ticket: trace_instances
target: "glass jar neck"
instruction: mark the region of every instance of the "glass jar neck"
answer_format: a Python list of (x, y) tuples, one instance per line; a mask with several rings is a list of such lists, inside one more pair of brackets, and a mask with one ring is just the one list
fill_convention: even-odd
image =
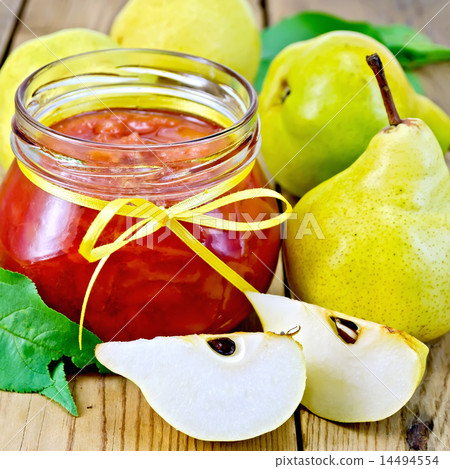
[[(84, 54), (53, 63), (37, 71), (22, 84), (16, 96), (16, 113), (13, 122), (12, 148), (16, 156), (30, 169), (45, 179), (67, 189), (108, 200), (120, 197), (144, 197), (160, 204), (175, 203), (223, 181), (243, 170), (255, 157), (259, 148), (259, 124), (256, 113), (257, 107), (256, 93), (248, 82), (234, 72), (218, 64), (202, 59), (174, 53), (149, 50), (111, 50)], [(214, 134), (195, 140), (157, 145), (149, 144), (130, 145), (101, 143), (64, 135), (52, 129), (51, 125), (73, 115), (104, 109), (156, 109), (198, 116), (219, 124), (224, 129)]]

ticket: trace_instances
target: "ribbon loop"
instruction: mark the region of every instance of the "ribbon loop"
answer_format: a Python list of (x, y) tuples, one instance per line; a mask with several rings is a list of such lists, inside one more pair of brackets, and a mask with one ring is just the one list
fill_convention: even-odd
[[(190, 231), (183, 226), (181, 222), (186, 222), (206, 227), (231, 231), (258, 231), (279, 226), (292, 215), (292, 206), (279, 192), (265, 188), (249, 189), (224, 195), (244, 180), (251, 172), (255, 163), (251, 163), (243, 170), (222, 183), (184, 200), (168, 208), (158, 206), (144, 198), (120, 198), (109, 202), (104, 200), (83, 195), (60, 187), (44, 179), (27, 168), (22, 162), (18, 161), (19, 168), (30, 181), (46, 192), (72, 203), (100, 211), (88, 229), (79, 247), (79, 253), (90, 262), (99, 261), (90, 280), (84, 299), (81, 312), (79, 341), (81, 349), (82, 331), (86, 309), (89, 297), (95, 282), (103, 266), (110, 255), (133, 241), (146, 237), (166, 226), (192, 250), (240, 291), (257, 291), (254, 287), (195, 238)], [(285, 203), (285, 211), (273, 217), (267, 218), (270, 214), (259, 214), (260, 220), (231, 221), (211, 214), (215, 210), (234, 203), (261, 197), (273, 198)], [(97, 242), (108, 224), (117, 215), (139, 219), (111, 242), (96, 247)]]

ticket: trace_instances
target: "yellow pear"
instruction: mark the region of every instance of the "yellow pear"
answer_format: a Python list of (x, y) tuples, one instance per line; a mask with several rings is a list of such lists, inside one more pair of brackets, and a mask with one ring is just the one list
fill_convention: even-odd
[(6, 169), (14, 158), (13, 152), (10, 148), (11, 120), (14, 114), (14, 99), (17, 88), (25, 78), (39, 68), (57, 60), (72, 55), (95, 50), (114, 48), (118, 47), (117, 43), (108, 36), (99, 32), (81, 28), (61, 30), (55, 33), (30, 40), (20, 45), (9, 55), (0, 71), (0, 107), (2, 111), (0, 115), (0, 162)]
[(255, 78), (260, 63), (260, 34), (251, 7), (247, 0), (130, 0), (119, 13), (111, 27), (111, 35), (121, 46), (169, 50), (196, 55), (221, 63), (235, 70), (251, 81)]
[[(349, 168), (308, 192), (298, 203), (294, 210), (298, 219), (288, 221), (288, 235), (285, 247), (286, 264), (290, 286), (298, 297), (309, 303), (407, 331), (424, 342), (435, 338), (450, 330), (450, 176), (440, 145), (430, 128), (420, 119), (399, 119), (378, 55), (367, 59), (376, 72), (391, 125), (374, 136), (365, 152)], [(323, 233), (324, 239), (319, 239), (314, 233), (305, 235), (301, 223), (306, 214), (312, 214)]]
[(427, 98), (416, 93), (410, 84), (401, 66), (389, 50), (373, 38), (359, 33), (348, 31), (334, 31), (303, 42), (292, 44), (279, 53), (270, 66), (260, 97), (260, 107), (262, 142), (262, 153), (269, 169), (281, 185), (297, 196), (301, 196), (320, 183), (345, 169), (361, 155), (377, 131), (388, 124), (376, 83), (364, 60), (365, 55), (377, 52), (385, 64), (387, 75), (401, 115), (419, 118), (425, 121), (435, 134), (445, 152), (450, 146), (450, 118), (445, 112)]

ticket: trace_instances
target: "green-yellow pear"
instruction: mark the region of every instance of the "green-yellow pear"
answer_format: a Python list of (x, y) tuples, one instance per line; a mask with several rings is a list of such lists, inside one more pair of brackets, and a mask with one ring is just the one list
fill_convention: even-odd
[(253, 12), (247, 0), (130, 0), (119, 13), (111, 27), (111, 35), (121, 46), (169, 50), (196, 55), (221, 63), (235, 70), (251, 81), (255, 78), (259, 66), (261, 45), (259, 32)]
[(90, 51), (114, 48), (118, 47), (117, 43), (108, 36), (99, 32), (81, 28), (61, 30), (55, 33), (30, 40), (17, 47), (8, 57), (0, 71), (0, 162), (6, 169), (14, 158), (10, 145), (11, 122), (14, 112), (14, 101), (16, 89), (26, 77), (39, 68), (49, 63), (68, 56)]
[[(307, 193), (294, 208), (297, 219), (289, 220), (285, 254), (290, 287), (304, 301), (406, 331), (423, 341), (434, 339), (450, 330), (450, 175), (439, 143), (427, 125), (419, 119), (400, 119), (396, 110), (379, 60), (372, 56), (367, 59), (376, 71), (391, 125), (374, 136), (365, 152), (347, 169)], [(323, 234), (320, 239), (313, 233), (304, 235), (304, 227), (300, 229), (305, 214), (312, 214)]]
[(388, 123), (376, 83), (364, 60), (365, 55), (377, 52), (385, 64), (386, 72), (401, 115), (419, 118), (425, 121), (435, 134), (443, 150), (447, 150), (450, 144), (450, 118), (445, 112), (427, 98), (417, 94), (411, 86), (401, 66), (389, 50), (371, 37), (356, 32), (336, 31), (286, 47), (272, 62), (265, 80), (260, 98), (260, 109), (262, 136), (262, 152), (270, 172), (280, 184), (294, 194), (300, 196), (323, 181), (345, 169), (360, 156), (375, 133)]

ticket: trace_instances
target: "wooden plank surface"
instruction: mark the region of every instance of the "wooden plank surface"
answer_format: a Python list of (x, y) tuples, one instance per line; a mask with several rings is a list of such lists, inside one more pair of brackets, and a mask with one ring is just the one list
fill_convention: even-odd
[[(329, 422), (314, 415), (302, 407), (300, 411), (300, 423), (303, 446), (303, 450), (404, 450), (413, 449), (450, 450), (450, 424), (448, 416), (450, 397), (450, 372), (448, 363), (450, 355), (450, 333), (433, 343), (431, 347), (427, 370), (422, 383), (406, 407), (390, 418), (379, 422), (349, 425)], [(379, 0), (375, 2), (351, 0), (337, 2), (333, 0), (273, 0), (266, 2), (269, 24), (275, 23), (281, 19), (302, 10), (319, 10), (357, 21), (363, 20), (383, 24), (395, 22), (409, 24), (429, 35), (436, 42), (450, 46), (448, 27), (450, 15), (450, 5), (430, 22), (430, 19), (446, 4), (448, 0)], [(450, 113), (450, 63), (424, 67), (418, 72), (428, 96)]]
[(25, 41), (35, 37), (51, 33), (61, 29), (69, 28), (82, 27), (93, 29), (106, 33), (108, 33), (112, 22), (117, 13), (126, 2), (126, 0), (38, 0), (27, 0), (21, 17), (22, 23), (19, 23), (17, 30), (14, 35), (12, 43), (13, 48)]
[[(0, 433), (0, 449), (45, 450), (90, 450), (297, 450), (300, 435), (305, 450), (392, 450), (413, 448), (428, 449), (446, 449), (450, 447), (448, 424), (448, 404), (450, 397), (448, 358), (450, 351), (450, 334), (432, 345), (428, 368), (424, 381), (406, 408), (389, 419), (375, 423), (352, 425), (336, 424), (319, 418), (301, 408), (298, 429), (293, 418), (276, 431), (248, 441), (232, 443), (214, 443), (198, 441), (176, 431), (151, 410), (134, 384), (120, 377), (85, 375), (75, 378), (71, 385), (81, 416), (75, 419), (57, 405), (40, 396), (0, 392), (0, 422), (9, 422)], [(30, 30), (15, 19), (13, 15), (0, 4), (0, 54), (9, 46), (14, 47), (36, 34), (43, 35), (66, 27), (87, 27), (107, 32), (114, 16), (126, 0), (4, 0), (16, 14), (18, 13)], [(356, 0), (266, 0), (250, 0), (260, 24), (273, 23), (288, 15), (304, 9), (324, 10), (353, 20), (368, 20), (381, 23), (404, 22), (420, 29), (444, 5), (446, 0), (379, 0), (375, 2)], [(450, 113), (450, 97), (448, 88), (450, 64), (442, 64), (423, 68), (420, 72), (427, 94)], [(439, 15), (423, 29), (436, 41), (450, 46), (446, 28), (450, 17), (448, 13)], [(257, 320), (253, 317), (246, 324), (247, 328), (258, 328)], [(283, 294), (282, 283), (275, 283), (274, 288), (277, 294)], [(260, 7), (261, 2), (267, 7), (265, 13)]]
[(3, 425), (0, 443), (0, 450), (201, 450), (243, 450), (247, 451), (272, 450), (297, 450), (294, 421), (290, 420), (277, 430), (257, 438), (235, 443), (207, 442), (191, 438), (177, 431), (169, 425), (150, 408), (138, 388), (130, 381), (118, 376), (110, 376), (102, 377), (84, 375), (76, 378), (73, 388), (73, 392), (80, 414), (78, 418), (72, 417), (62, 408), (39, 395), (23, 395), (0, 392), (0, 422), (8, 422), (7, 426)]
[(23, 0), (1, 0), (0, 5), (0, 60), (4, 57), (10, 41), (14, 29), (16, 25), (17, 21), (16, 15), (20, 14), (20, 11), (22, 7)]
[[(0, 5), (0, 64), (6, 56), (11, 45), (11, 41), (18, 21), (16, 15), (20, 14), (24, 1), (25, 0), (1, 0)], [(3, 177), (5, 172), (3, 166), (0, 164), (0, 181)]]

